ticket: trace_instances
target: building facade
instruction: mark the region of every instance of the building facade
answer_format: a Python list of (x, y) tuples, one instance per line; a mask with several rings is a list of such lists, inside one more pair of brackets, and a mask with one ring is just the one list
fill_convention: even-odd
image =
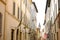
[[(33, 34), (29, 32), (32, 31), (34, 30), (35, 32), (36, 24), (36, 15), (37, 11), (36, 6), (34, 2), (31, 1), (33, 0), (0, 0), (0, 40), (31, 40), (30, 35), (31, 34)], [(32, 10), (33, 12), (30, 11)], [(34, 8), (32, 8), (32, 7), (33, 7)], [(32, 15), (33, 14), (35, 15)], [(33, 18), (32, 19), (32, 17), (33, 17)], [(31, 24), (32, 23), (34, 24)]]
[(40, 32), (40, 28), (36, 28), (36, 40), (41, 40)]
[[(49, 0), (51, 1), (46, 0), (48, 1), (46, 4), (45, 17), (46, 16), (48, 16), (45, 18), (44, 24), (48, 23), (46, 21), (47, 19), (46, 18), (49, 16), (47, 15), (46, 14), (46, 12), (48, 12), (47, 14), (49, 14), (50, 17), (49, 18), (50, 21), (49, 26), (45, 27), (48, 28), (49, 28), (48, 32), (49, 30), (48, 34), (48, 38), (46, 39), (53, 40), (60, 40), (59, 36), (60, 38), (60, 34), (59, 30), (60, 32), (59, 26), (60, 22), (59, 21), (59, 17), (60, 13), (59, 12), (60, 4), (60, 0)], [(48, 9), (48, 7), (49, 7), (50, 11), (47, 11)], [(50, 6), (47, 7), (47, 5), (51, 5)], [(46, 31), (47, 31), (47, 30), (46, 29)]]
[[(51, 19), (51, 11), (50, 6), (51, 0), (47, 0), (46, 3), (45, 13), (45, 17), (44, 24), (45, 25), (44, 30), (44, 36), (45, 34), (44, 38), (47, 40), (51, 39), (50, 38), (50, 33), (51, 35), (50, 28), (51, 23), (50, 25), (51, 21), (50, 23)], [(48, 37), (49, 34), (49, 39)]]
[[(6, 9), (5, 5), (6, 6), (5, 0), (0, 0), (0, 40), (3, 40), (4, 38), (4, 34), (3, 36), (4, 32), (4, 24), (5, 26), (4, 22), (5, 24), (5, 18), (4, 20), (5, 16), (4, 12), (5, 14), (5, 7)], [(1, 10), (1, 8), (2, 8), (2, 9)]]

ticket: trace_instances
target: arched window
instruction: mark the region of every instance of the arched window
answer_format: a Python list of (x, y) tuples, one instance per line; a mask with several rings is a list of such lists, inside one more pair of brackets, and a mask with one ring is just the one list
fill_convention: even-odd
[(0, 12), (0, 37), (2, 33), (2, 14)]

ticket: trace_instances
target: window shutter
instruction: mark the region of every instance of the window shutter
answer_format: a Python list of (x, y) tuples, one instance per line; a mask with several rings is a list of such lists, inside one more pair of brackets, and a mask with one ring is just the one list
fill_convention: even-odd
[(0, 12), (0, 37), (2, 34), (2, 16)]

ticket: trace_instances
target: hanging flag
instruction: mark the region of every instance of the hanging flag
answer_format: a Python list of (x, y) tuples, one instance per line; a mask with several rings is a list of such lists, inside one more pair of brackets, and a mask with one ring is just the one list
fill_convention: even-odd
[(47, 35), (48, 34), (44, 33), (44, 39), (47, 39)]

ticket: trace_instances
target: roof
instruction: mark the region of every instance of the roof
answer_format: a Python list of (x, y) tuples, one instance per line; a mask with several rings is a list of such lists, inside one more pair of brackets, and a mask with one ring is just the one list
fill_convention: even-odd
[(38, 11), (38, 10), (36, 6), (35, 2), (32, 2), (32, 3), (34, 6), (36, 10), (37, 13)]
[(45, 13), (46, 13), (48, 7), (50, 7), (51, 0), (47, 0), (46, 4)]

